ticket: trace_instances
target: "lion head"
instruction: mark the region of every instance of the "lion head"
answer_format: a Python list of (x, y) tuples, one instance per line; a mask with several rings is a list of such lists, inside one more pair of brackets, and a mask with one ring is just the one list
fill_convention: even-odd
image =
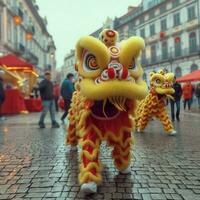
[(170, 95), (174, 93), (176, 91), (173, 89), (174, 75), (173, 73), (168, 73), (168, 72), (164, 70), (161, 70), (157, 72), (151, 72), (150, 75), (150, 84), (151, 90), (153, 90), (157, 93), (161, 95)]
[(76, 47), (76, 51), (77, 61), (76, 66), (80, 79), (80, 92), (87, 98), (96, 101), (110, 100), (111, 103), (118, 105), (118, 109), (123, 108), (122, 102), (125, 102), (127, 99), (132, 100), (141, 99), (145, 97), (147, 92), (147, 86), (145, 82), (141, 79), (143, 72), (142, 68), (139, 62), (139, 57), (141, 52), (144, 48), (144, 42), (142, 38), (138, 37), (132, 37), (117, 44), (117, 32), (112, 30), (104, 30), (100, 35), (105, 37), (101, 37), (100, 36), (101, 40), (95, 38), (91, 36), (86, 36), (81, 38), (78, 42)]

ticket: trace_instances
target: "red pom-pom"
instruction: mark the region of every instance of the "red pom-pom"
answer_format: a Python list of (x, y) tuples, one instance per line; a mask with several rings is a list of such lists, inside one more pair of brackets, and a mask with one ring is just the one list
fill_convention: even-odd
[(114, 79), (116, 75), (116, 73), (114, 69), (115, 68), (108, 68), (108, 75), (110, 79)]
[(121, 79), (126, 79), (128, 76), (128, 69), (125, 67), (123, 67), (123, 70), (121, 75)]

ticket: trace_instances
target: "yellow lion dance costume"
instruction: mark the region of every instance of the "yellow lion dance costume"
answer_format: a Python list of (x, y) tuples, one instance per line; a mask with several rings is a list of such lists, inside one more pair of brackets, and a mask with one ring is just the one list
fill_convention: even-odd
[(73, 95), (71, 108), (68, 116), (69, 120), (68, 133), (66, 142), (72, 146), (79, 144), (81, 148), (81, 160), (79, 177), (79, 181), (81, 185), (81, 191), (88, 193), (95, 193), (97, 190), (97, 185), (102, 181), (101, 172), (102, 167), (99, 158), (99, 152), (101, 143), (104, 139), (109, 146), (113, 147), (112, 155), (116, 168), (123, 173), (130, 173), (131, 148), (133, 140), (131, 133), (133, 131), (134, 123), (135, 102), (144, 98), (147, 93), (147, 85), (141, 78), (143, 71), (141, 66), (137, 60), (144, 46), (144, 42), (142, 38), (138, 37), (132, 37), (118, 44), (116, 42), (118, 33), (113, 30), (104, 30), (100, 35), (100, 40), (90, 36), (82, 37), (78, 42), (76, 48), (76, 55), (77, 59), (76, 70), (78, 71), (79, 79), (76, 90)]
[(175, 135), (177, 133), (176, 132), (173, 127), (172, 123), (168, 115), (166, 108), (166, 99), (169, 98), (173, 98), (171, 95), (175, 92), (173, 88), (174, 74), (172, 73), (168, 73), (164, 70), (161, 70), (157, 72), (151, 72), (150, 75), (150, 91), (146, 98), (139, 103), (136, 113), (137, 118), (136, 119), (136, 128), (138, 132), (143, 132), (149, 121), (150, 120), (154, 117), (158, 118), (161, 122), (166, 132), (171, 135)]

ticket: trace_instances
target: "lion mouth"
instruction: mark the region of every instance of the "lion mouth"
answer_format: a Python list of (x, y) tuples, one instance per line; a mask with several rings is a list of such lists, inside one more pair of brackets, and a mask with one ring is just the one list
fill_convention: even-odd
[(109, 98), (104, 100), (96, 101), (95, 100), (94, 104), (92, 108), (92, 114), (98, 117), (105, 118), (112, 118), (118, 115), (119, 113), (127, 110), (126, 107), (126, 98), (122, 97), (111, 97)]

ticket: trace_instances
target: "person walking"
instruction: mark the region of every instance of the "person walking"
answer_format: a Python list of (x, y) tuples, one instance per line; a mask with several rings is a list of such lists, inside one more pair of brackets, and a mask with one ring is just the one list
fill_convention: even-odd
[(174, 95), (173, 93), (173, 98), (175, 99), (171, 100), (173, 99), (170, 99), (171, 113), (171, 118), (174, 123), (175, 117), (175, 104), (176, 106), (176, 117), (177, 121), (180, 121), (180, 116), (179, 118), (180, 112), (180, 102), (182, 94), (182, 89), (180, 84), (176, 81), (176, 77), (174, 77), (174, 82), (173, 87), (175, 91)]
[(42, 101), (42, 105), (43, 107), (39, 122), (39, 127), (41, 128), (45, 128), (44, 120), (46, 115), (49, 110), (50, 112), (51, 120), (52, 124), (52, 128), (59, 128), (59, 124), (56, 122), (55, 115), (55, 105), (53, 91), (53, 84), (51, 80), (51, 74), (48, 70), (46, 73), (45, 71), (45, 78), (44, 80), (40, 82), (39, 87), (40, 94)]
[(61, 118), (62, 123), (64, 124), (64, 120), (66, 117), (68, 113), (68, 111), (70, 107), (72, 95), (74, 91), (74, 75), (72, 73), (68, 73), (65, 80), (63, 82), (61, 88), (61, 96), (63, 97), (64, 101), (64, 113)]
[(198, 103), (198, 107), (200, 110), (200, 83), (198, 83), (195, 89), (195, 94), (197, 98)]
[(55, 103), (56, 112), (60, 111), (59, 110), (58, 102), (60, 95), (60, 86), (57, 81), (54, 82), (54, 86), (53, 90)]
[(193, 95), (194, 89), (191, 83), (189, 82), (187, 82), (187, 83), (183, 85), (182, 92), (183, 90), (184, 105), (184, 111), (186, 108), (186, 103), (188, 106), (188, 110), (190, 110), (192, 102)]
[(3, 84), (3, 80), (0, 76), (0, 121), (1, 121), (5, 120), (3, 116), (2, 115), (1, 111), (1, 107), (5, 99), (5, 94)]

